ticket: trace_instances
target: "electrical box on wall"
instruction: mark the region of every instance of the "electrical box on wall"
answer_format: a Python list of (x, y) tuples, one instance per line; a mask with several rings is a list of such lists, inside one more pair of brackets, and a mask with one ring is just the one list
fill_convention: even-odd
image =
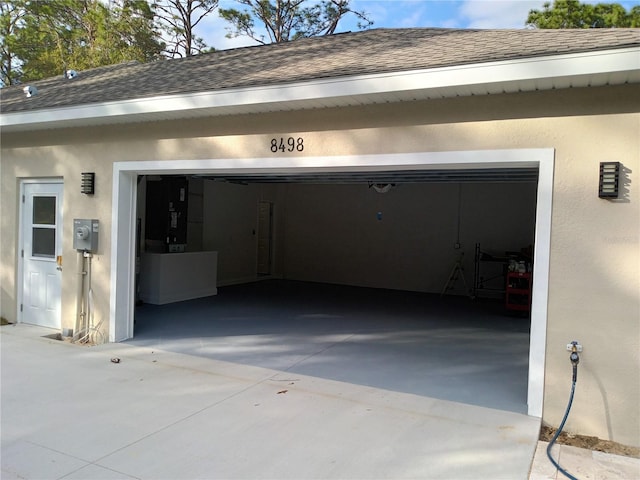
[(73, 245), (75, 250), (85, 251), (95, 253), (98, 247), (98, 242), (99, 222), (95, 219), (74, 219), (74, 236)]
[(187, 244), (188, 196), (189, 180), (185, 177), (168, 176), (155, 180), (147, 179), (146, 188), (146, 205), (145, 246), (146, 252), (165, 253), (171, 253), (184, 252)]

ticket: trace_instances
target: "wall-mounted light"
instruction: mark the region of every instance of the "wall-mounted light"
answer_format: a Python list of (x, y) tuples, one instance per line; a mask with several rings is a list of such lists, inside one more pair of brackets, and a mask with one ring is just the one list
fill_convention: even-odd
[(82, 172), (81, 175), (81, 193), (91, 195), (95, 194), (95, 172)]
[(599, 181), (599, 192), (598, 194), (600, 198), (618, 198), (620, 169), (620, 162), (600, 162)]

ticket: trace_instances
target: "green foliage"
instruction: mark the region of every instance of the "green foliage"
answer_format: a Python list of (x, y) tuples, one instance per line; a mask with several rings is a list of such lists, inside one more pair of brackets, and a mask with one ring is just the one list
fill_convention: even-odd
[(20, 71), (17, 65), (19, 61), (16, 49), (19, 47), (17, 33), (23, 17), (25, 14), (25, 0), (18, 0), (20, 1), (6, 2), (0, 1), (0, 35), (2, 39), (2, 43), (0, 46), (0, 53), (2, 62), (0, 68), (0, 85), (10, 85), (17, 82), (20, 75)]
[[(354, 15), (359, 19), (358, 28), (368, 28), (373, 22), (369, 20), (364, 12), (355, 11), (350, 8), (350, 0), (324, 0), (317, 2), (313, 2), (305, 0), (238, 0), (237, 3), (245, 6), (245, 10), (231, 9), (219, 9), (220, 16), (232, 24), (227, 37), (247, 36), (263, 44), (285, 42), (305, 37), (335, 34), (339, 21), (348, 14)], [(266, 32), (266, 37), (260, 32)]]
[(584, 4), (576, 0), (554, 0), (553, 4), (546, 2), (541, 10), (531, 10), (526, 21), (527, 26), (545, 29), (607, 28), (640, 27), (640, 6), (635, 6), (628, 12), (622, 5), (615, 3)]
[[(68, 69), (81, 70), (133, 60), (144, 62), (159, 58), (163, 47), (153, 26), (154, 13), (145, 0), (114, 0), (108, 5), (98, 0), (50, 0), (45, 2), (17, 0), (10, 0), (4, 3), (14, 9), (19, 9), (21, 13), (10, 36), (3, 37), (3, 83), (12, 84), (18, 80), (27, 81), (63, 74)], [(4, 55), (4, 48), (11, 51), (11, 55)]]

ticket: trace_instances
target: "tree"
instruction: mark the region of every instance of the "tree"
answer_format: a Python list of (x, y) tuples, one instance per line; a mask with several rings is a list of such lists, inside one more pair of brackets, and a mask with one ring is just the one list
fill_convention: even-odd
[[(122, 55), (121, 62), (132, 58), (142, 62), (146, 62), (159, 59), (166, 45), (162, 40), (159, 32), (155, 26), (155, 12), (149, 3), (145, 0), (124, 0), (121, 7), (114, 9), (114, 16), (116, 27), (118, 47), (114, 50)], [(124, 58), (123, 52), (130, 58)]]
[(622, 5), (615, 3), (611, 4), (601, 3), (594, 6), (592, 21), (592, 28), (635, 28), (640, 27), (640, 6), (635, 6), (628, 13)]
[(544, 29), (560, 29), (593, 28), (636, 27), (640, 26), (640, 6), (635, 6), (628, 12), (622, 5), (615, 3), (583, 4), (576, 0), (554, 0), (553, 4), (546, 2), (541, 10), (531, 10), (526, 21), (527, 26)]
[[(350, 0), (324, 0), (314, 3), (304, 0), (239, 0), (237, 2), (247, 7), (242, 11), (235, 9), (220, 9), (220, 16), (232, 24), (228, 37), (246, 36), (262, 44), (286, 42), (300, 38), (307, 37), (334, 34), (341, 19), (350, 14), (358, 17), (358, 29), (367, 28), (374, 23), (364, 13), (350, 9)], [(266, 31), (267, 39), (261, 32)], [(258, 29), (255, 22), (259, 24)]]
[(12, 85), (18, 81), (20, 72), (18, 63), (19, 61), (16, 51), (17, 43), (17, 32), (25, 12), (24, 0), (9, 2), (0, 2), (0, 34), (3, 40), (0, 49), (2, 63), (0, 67), (0, 85), (5, 86)]
[[(9, 0), (4, 3), (12, 8), (21, 8), (22, 12), (11, 36), (3, 38), (3, 49), (11, 50), (11, 71), (7, 78), (12, 84), (19, 80), (33, 80), (63, 74), (66, 69), (79, 70), (118, 63), (129, 60), (147, 61), (159, 58), (164, 46), (157, 40), (159, 36), (154, 29), (152, 9), (145, 0), (111, 0), (108, 5), (100, 0), (51, 0), (44, 2), (16, 0)], [(3, 53), (3, 70), (6, 59)]]
[(207, 47), (203, 39), (195, 35), (195, 29), (201, 21), (218, 7), (218, 0), (155, 0), (153, 4), (158, 19), (164, 30), (169, 36), (165, 53), (172, 58), (178, 57), (189, 56), (203, 52)]

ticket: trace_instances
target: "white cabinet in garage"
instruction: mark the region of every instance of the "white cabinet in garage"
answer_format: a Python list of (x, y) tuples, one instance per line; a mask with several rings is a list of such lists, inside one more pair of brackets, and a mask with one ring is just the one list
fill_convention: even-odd
[(140, 299), (146, 303), (159, 305), (209, 296), (217, 294), (217, 261), (218, 251), (206, 251), (204, 252), (167, 253), (144, 253), (141, 257), (140, 282)]

